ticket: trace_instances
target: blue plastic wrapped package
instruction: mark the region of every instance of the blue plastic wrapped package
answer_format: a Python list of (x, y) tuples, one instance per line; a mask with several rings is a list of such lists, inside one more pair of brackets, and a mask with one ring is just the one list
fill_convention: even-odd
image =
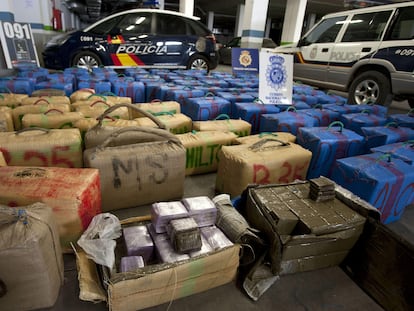
[(365, 135), (364, 134), (361, 128), (364, 127), (372, 127), (383, 126), (387, 124), (388, 120), (386, 117), (382, 117), (368, 112), (359, 112), (357, 113), (344, 114), (340, 116), (340, 120), (344, 124), (345, 128), (352, 130), (361, 135)]
[(414, 129), (414, 109), (411, 109), (408, 113), (404, 114), (393, 114), (389, 115), (390, 122), (391, 121), (396, 122), (399, 126), (406, 127), (408, 127)]
[(314, 118), (305, 114), (299, 113), (295, 111), (285, 111), (280, 113), (274, 114), (263, 114), (260, 119), (260, 132), (287, 132), (292, 134), (296, 136), (299, 128), (304, 127), (313, 127), (317, 124)]
[(247, 103), (251, 103), (255, 101), (255, 97), (250, 94), (246, 93), (242, 93), (239, 91), (220, 91), (215, 94), (231, 102), (231, 114), (229, 114), (233, 117), (236, 109), (235, 104), (240, 102)]
[(200, 121), (213, 120), (220, 115), (224, 114), (226, 115), (230, 115), (231, 105), (229, 101), (221, 97), (215, 96), (210, 93), (203, 97), (195, 98), (189, 98), (187, 102), (187, 108), (185, 114), (189, 116), (193, 121)]
[(342, 124), (339, 122), (334, 122), (328, 127), (320, 127), (300, 128), (298, 132), (297, 139), (298, 144), (312, 152), (312, 159), (308, 170), (307, 179), (317, 178), (322, 175), (323, 176), (329, 177), (332, 171), (336, 159), (344, 158), (362, 154), (364, 149), (365, 144), (364, 137), (361, 136), (350, 130), (344, 129)]
[(118, 96), (123, 97), (130, 97), (133, 104), (134, 103), (141, 103), (145, 102), (145, 87), (143, 83), (142, 82), (126, 80), (124, 79), (117, 79), (112, 82), (112, 92)]
[(243, 102), (237, 102), (234, 106), (235, 108), (231, 118), (236, 119), (240, 119), (244, 120), (248, 122), (252, 125), (251, 129), (251, 133), (254, 134), (258, 133), (260, 129), (260, 122), (262, 114), (272, 114), (279, 113), (280, 109), (274, 105), (262, 104), (258, 102), (249, 102), (251, 103)]
[(322, 108), (322, 105), (320, 108), (316, 106), (312, 109), (307, 109), (301, 110), (298, 112), (306, 114), (314, 118), (316, 122), (315, 126), (321, 126), (323, 127), (328, 126), (333, 122), (338, 121), (341, 114), (337, 112), (332, 110)]
[(389, 154), (391, 157), (400, 159), (410, 165), (414, 166), (414, 140), (411, 140), (411, 141), (395, 143), (377, 147), (371, 149), (372, 152), (377, 152), (387, 154)]
[(26, 94), (30, 96), (34, 90), (34, 83), (36, 79), (32, 78), (5, 77), (7, 78), (0, 78), (0, 92), (8, 93), (21, 94)]
[(361, 130), (366, 139), (366, 146), (368, 149), (380, 146), (399, 142), (403, 142), (414, 139), (414, 129), (403, 127), (398, 126), (397, 124), (392, 122), (385, 125), (386, 126), (370, 127), (362, 127)]
[(294, 94), (296, 93), (292, 94), (292, 101), (296, 102), (297, 101), (301, 101), (307, 103), (308, 105), (312, 107), (318, 104), (318, 99), (316, 96), (303, 94)]
[(92, 80), (90, 79), (88, 80), (78, 80), (78, 89), (94, 89), (95, 93), (99, 94), (111, 92), (111, 82), (107, 81)]
[(371, 114), (373, 114), (384, 117), (386, 116), (388, 112), (388, 108), (385, 106), (374, 104), (363, 104), (359, 105), (355, 105), (359, 110), (360, 112), (364, 111), (368, 111)]
[(391, 158), (389, 154), (373, 153), (372, 154), (362, 155), (337, 160), (331, 177), (336, 183), (342, 186), (368, 202), (379, 210), (381, 214), (381, 222), (387, 224), (396, 221), (401, 218), (404, 211), (407, 206), (414, 203), (414, 171), (410, 165), (399, 159)]
[(337, 112), (341, 114), (347, 114), (361, 112), (361, 111), (358, 107), (358, 105), (352, 105), (340, 103), (336, 103), (332, 104), (329, 104), (322, 106), (326, 109), (332, 110)]
[(194, 98), (203, 97), (206, 93), (202, 90), (197, 90), (186, 86), (181, 89), (172, 89), (166, 92), (165, 99), (167, 101), (176, 101), (180, 104), (182, 113), (187, 113), (188, 101), (190, 98)]

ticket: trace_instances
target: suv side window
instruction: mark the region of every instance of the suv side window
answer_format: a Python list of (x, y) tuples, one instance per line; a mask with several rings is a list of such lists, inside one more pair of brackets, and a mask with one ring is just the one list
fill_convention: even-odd
[(322, 21), (302, 40), (300, 45), (309, 45), (313, 43), (325, 43), (334, 42), (346, 18), (344, 15), (339, 17), (329, 18)]
[(404, 8), (400, 8), (398, 14), (397, 20), (392, 29), (391, 34), (389, 40), (409, 40), (414, 39), (414, 7), (408, 7)]
[(157, 14), (157, 23), (156, 21), (157, 27), (157, 34), (162, 35), (186, 35), (187, 32), (185, 20), (184, 19), (178, 16), (174, 16), (165, 14)]
[(119, 28), (112, 31), (113, 33), (118, 32), (119, 34), (126, 35), (147, 34), (151, 33), (151, 13), (132, 13), (126, 15), (123, 19), (115, 28)]
[(342, 39), (342, 42), (350, 42), (373, 41), (379, 41), (381, 38), (386, 24), (391, 14), (391, 11), (385, 11), (383, 12), (378, 12), (354, 15), (352, 19), (349, 23), (345, 33)]

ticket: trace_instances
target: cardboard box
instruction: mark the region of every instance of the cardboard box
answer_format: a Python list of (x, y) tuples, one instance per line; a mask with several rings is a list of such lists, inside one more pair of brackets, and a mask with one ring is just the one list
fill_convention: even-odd
[(58, 227), (62, 249), (64, 252), (71, 251), (70, 242), (75, 242), (89, 225), (93, 217), (97, 214), (101, 213), (101, 192), (99, 174), (97, 169), (66, 168), (50, 167), (35, 167), (5, 166), (0, 168), (0, 203), (9, 206), (24, 206), (38, 202), (42, 202), (46, 204), (51, 208)]
[[(294, 184), (261, 186), (248, 189), (247, 205), (246, 209), (247, 219), (252, 226), (264, 232), (273, 248), (270, 255), (272, 263), (272, 271), (276, 274), (286, 274), (307, 271), (340, 264), (357, 241), (363, 230), (366, 218), (358, 213), (337, 198), (323, 202), (317, 202), (308, 198), (309, 188), (309, 182), (295, 183)], [(273, 205), (282, 205), (290, 210), (298, 219), (290, 234), (282, 234), (284, 228), (281, 224), (290, 224), (291, 217), (286, 217), (282, 212), (275, 217)]]
[(97, 266), (81, 251), (77, 253), (78, 277), (80, 284), (80, 299), (88, 301), (107, 301), (110, 311), (135, 311), (162, 304), (180, 298), (195, 294), (234, 281), (239, 263), (239, 245), (234, 245), (230, 247), (173, 264), (163, 264), (148, 266), (151, 270), (146, 273), (114, 273), (105, 282), (108, 286), (104, 292), (97, 276)]

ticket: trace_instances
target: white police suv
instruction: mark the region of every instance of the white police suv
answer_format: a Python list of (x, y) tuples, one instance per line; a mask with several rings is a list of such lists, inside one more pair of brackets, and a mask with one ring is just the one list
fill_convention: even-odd
[(305, 83), (324, 88), (349, 92), (349, 102), (356, 104), (375, 103), (384, 105), (389, 103), (391, 99), (400, 100), (407, 99), (411, 106), (414, 107), (414, 1), (378, 6), (329, 14), (325, 16), (307, 33), (295, 44), (278, 47), (274, 50), (281, 53), (294, 53), (294, 79)]

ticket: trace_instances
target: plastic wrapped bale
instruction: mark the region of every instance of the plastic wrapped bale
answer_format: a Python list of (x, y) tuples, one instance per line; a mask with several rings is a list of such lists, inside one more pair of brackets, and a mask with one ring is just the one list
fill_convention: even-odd
[(411, 109), (408, 113), (404, 114), (393, 114), (389, 115), (389, 119), (392, 121), (396, 122), (399, 126), (404, 127), (408, 127), (412, 129), (414, 129), (414, 109)]
[(410, 165), (399, 159), (391, 158), (389, 154), (373, 153), (371, 154), (363, 155), (341, 159), (337, 160), (331, 177), (335, 182), (359, 196), (370, 203), (381, 212), (381, 221), (386, 224), (396, 221), (401, 217), (406, 207), (414, 202), (414, 192), (413, 188), (414, 180), (414, 171)]
[(316, 120), (312, 117), (295, 111), (291, 111), (292, 106), (288, 110), (280, 113), (272, 114), (262, 114), (260, 121), (260, 132), (287, 132), (292, 134), (296, 136), (299, 128), (304, 127), (312, 127), (316, 125)]
[(0, 262), (1, 288), (0, 309), (4, 311), (27, 310), (53, 307), (57, 299), (64, 280), (64, 270), (58, 232), (52, 209), (44, 203), (35, 203), (29, 206), (9, 207), (0, 205)]
[(394, 122), (389, 122), (385, 126), (367, 127), (362, 127), (361, 130), (366, 139), (367, 143), (367, 148), (372, 148), (393, 143), (409, 141), (414, 139), (414, 130), (408, 127), (404, 127), (398, 126), (398, 124)]
[(371, 149), (371, 152), (377, 152), (385, 154), (389, 154), (391, 157), (400, 159), (410, 165), (414, 165), (414, 140), (411, 140), (411, 141), (395, 143), (377, 147)]
[(297, 141), (298, 144), (312, 152), (312, 158), (307, 175), (307, 179), (315, 178), (321, 176), (329, 176), (333, 168), (336, 159), (358, 155), (364, 153), (365, 147), (365, 138), (350, 130), (343, 128), (343, 124), (339, 122), (335, 122), (327, 127), (322, 127), (300, 128), (298, 132)]
[(230, 101), (220, 97), (213, 95), (206, 94), (204, 97), (193, 98), (189, 98), (187, 102), (187, 108), (185, 112), (193, 121), (200, 121), (213, 120), (217, 117), (222, 114), (230, 115), (231, 111), (231, 105)]
[(341, 115), (339, 120), (344, 124), (345, 128), (352, 130), (358, 134), (363, 135), (362, 127), (371, 127), (382, 126), (386, 125), (387, 121), (388, 121), (386, 117), (379, 116), (375, 114), (366, 111), (362, 111), (362, 112), (346, 114)]

